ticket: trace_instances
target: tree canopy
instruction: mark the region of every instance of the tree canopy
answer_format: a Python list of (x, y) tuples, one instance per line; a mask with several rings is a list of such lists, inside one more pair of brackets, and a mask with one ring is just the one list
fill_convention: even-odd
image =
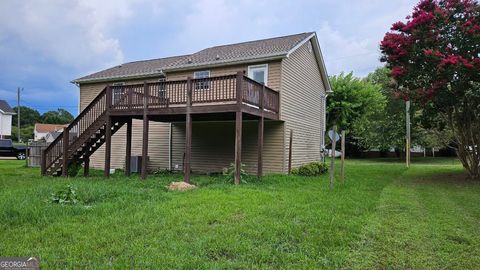
[[(26, 106), (20, 106), (20, 123), (21, 127), (29, 126), (33, 126), (33, 125), (41, 120), (41, 116), (39, 112), (36, 110)], [(16, 127), (18, 123), (18, 114), (14, 114), (12, 118), (12, 125)], [(12, 109), (16, 112), (18, 111), (18, 110), (17, 106)]]
[(66, 124), (71, 122), (74, 118), (72, 114), (67, 111), (63, 109), (59, 109), (56, 111), (49, 111), (44, 113), (41, 117), (42, 123), (51, 124)]
[(350, 139), (349, 141), (361, 147), (368, 147), (375, 138), (376, 134), (371, 132), (371, 128), (377, 117), (379, 117), (378, 112), (383, 110), (386, 103), (386, 98), (382, 95), (380, 87), (366, 80), (355, 77), (352, 73), (346, 74), (343, 73), (337, 76), (331, 76), (330, 80), (334, 92), (329, 95), (327, 107), (328, 117), (328, 126), (331, 127), (336, 124), (339, 130), (346, 130)]
[(397, 22), (392, 25), (391, 31), (386, 34), (380, 46), (382, 53), (382, 59), (391, 70), (391, 76), (396, 79), (397, 86), (393, 92), (396, 96), (413, 101), (423, 107), (422, 113), (426, 119), (435, 119), (436, 128), (448, 127), (454, 134), (457, 146), (457, 152), (462, 163), (473, 179), (480, 179), (480, 116), (480, 8), (478, 2), (473, 0), (422, 0), (414, 9), (413, 13), (407, 17), (406, 22)]
[[(33, 138), (33, 129), (35, 123), (56, 124), (67, 124), (73, 121), (74, 118), (72, 114), (67, 111), (63, 109), (58, 109), (55, 111), (49, 111), (41, 114), (36, 110), (32, 108), (25, 106), (20, 106), (20, 134), (21, 140), (27, 140)], [(17, 120), (18, 115), (17, 114), (12, 117), (12, 139), (19, 142), (18, 133)], [(17, 112), (17, 107), (12, 108)]]

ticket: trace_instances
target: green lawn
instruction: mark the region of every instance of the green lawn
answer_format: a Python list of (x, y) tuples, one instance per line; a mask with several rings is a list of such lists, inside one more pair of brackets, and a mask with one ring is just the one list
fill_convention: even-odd
[[(480, 184), (466, 181), (458, 162), (443, 159), (433, 160), (415, 164), (408, 170), (402, 164), (383, 160), (349, 161), (347, 165), (347, 183), (337, 183), (333, 193), (328, 190), (328, 177), (310, 178), (279, 176), (264, 177), (261, 181), (251, 180), (240, 186), (234, 186), (219, 178), (196, 176), (193, 180), (201, 188), (186, 192), (167, 192), (163, 186), (174, 180), (180, 180), (181, 176), (149, 177), (147, 181), (115, 175), (107, 181), (100, 177), (82, 178), (40, 178), (38, 169), (26, 169), (22, 161), (0, 161), (0, 256), (39, 256), (44, 269), (74, 268), (109, 269), (255, 269), (478, 269), (480, 262)], [(53, 192), (69, 184), (74, 185), (83, 204), (71, 206), (61, 206), (45, 202)]]

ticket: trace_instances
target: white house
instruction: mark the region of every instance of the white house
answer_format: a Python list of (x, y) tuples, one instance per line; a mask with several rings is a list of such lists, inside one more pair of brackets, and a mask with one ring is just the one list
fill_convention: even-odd
[(5, 100), (0, 100), (0, 139), (7, 139), (11, 137), (12, 117), (12, 115), (16, 115), (14, 111)]

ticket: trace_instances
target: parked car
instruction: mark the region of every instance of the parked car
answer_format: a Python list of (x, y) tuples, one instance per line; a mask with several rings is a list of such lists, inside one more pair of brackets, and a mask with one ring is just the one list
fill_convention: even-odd
[(25, 160), (26, 158), (26, 152), (27, 150), (25, 146), (14, 146), (11, 139), (0, 139), (0, 157), (15, 157), (19, 160)]

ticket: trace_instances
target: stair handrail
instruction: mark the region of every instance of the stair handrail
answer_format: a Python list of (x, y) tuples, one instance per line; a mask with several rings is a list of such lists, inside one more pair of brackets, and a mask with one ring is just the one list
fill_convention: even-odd
[[(52, 151), (52, 148), (63, 142), (63, 135), (65, 131), (70, 131), (80, 120), (82, 118), (90, 111), (90, 109), (94, 107), (102, 97), (106, 95), (107, 90), (110, 87), (106, 86), (87, 106), (66, 128), (64, 128), (63, 132), (51, 143), (47, 146), (42, 154), (43, 158), (47, 158), (48, 154)], [(62, 154), (60, 154), (49, 162), (43, 162), (44, 167), (45, 166), (46, 167), (41, 170), (44, 172), (57, 160), (60, 158), (63, 153), (62, 151)], [(106, 106), (104, 110), (108, 109)], [(79, 136), (77, 137), (80, 137), (80, 133)]]

